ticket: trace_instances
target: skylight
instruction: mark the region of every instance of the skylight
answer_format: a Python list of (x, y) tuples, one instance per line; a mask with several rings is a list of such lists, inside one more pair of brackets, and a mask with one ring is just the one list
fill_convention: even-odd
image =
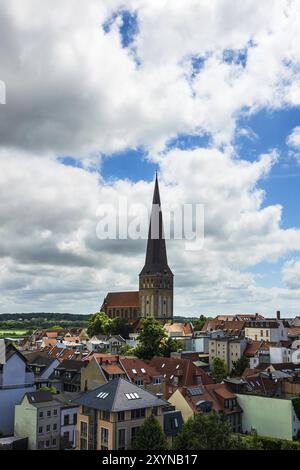
[(163, 364), (162, 364), (161, 368), (164, 368), (165, 367), (165, 363)]
[(97, 398), (103, 399), (108, 398), (106, 397), (110, 394), (106, 392), (100, 392), (97, 396)]
[(136, 369), (132, 369), (132, 371), (134, 374), (138, 374), (137, 373)]
[(143, 368), (141, 368), (141, 371), (144, 375), (146, 372), (147, 371)]
[(141, 397), (137, 394), (139, 393), (133, 392), (135, 393), (126, 393), (125, 395), (128, 400), (131, 400), (138, 399)]
[(180, 366), (179, 363), (176, 367), (177, 371), (180, 367)]

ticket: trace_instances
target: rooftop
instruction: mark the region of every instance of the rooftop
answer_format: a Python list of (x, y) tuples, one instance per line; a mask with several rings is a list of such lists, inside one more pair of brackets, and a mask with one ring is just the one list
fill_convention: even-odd
[(164, 400), (149, 392), (121, 378), (118, 378), (90, 391), (83, 394), (74, 401), (78, 404), (89, 408), (106, 411), (115, 412), (160, 406), (166, 406), (168, 403)]

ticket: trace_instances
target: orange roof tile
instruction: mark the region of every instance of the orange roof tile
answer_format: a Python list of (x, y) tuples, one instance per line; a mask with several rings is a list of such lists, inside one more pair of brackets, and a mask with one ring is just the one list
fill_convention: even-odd
[(130, 307), (135, 308), (139, 308), (139, 294), (138, 290), (133, 292), (116, 292), (108, 293), (104, 301), (103, 307), (104, 306), (107, 308), (111, 307), (112, 308)]

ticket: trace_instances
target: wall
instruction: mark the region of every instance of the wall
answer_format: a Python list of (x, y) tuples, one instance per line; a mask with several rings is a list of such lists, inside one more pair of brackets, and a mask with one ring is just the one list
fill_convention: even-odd
[(4, 364), (2, 374), (0, 374), (0, 431), (5, 435), (9, 435), (13, 434), (14, 424), (14, 417), (15, 405), (20, 403), (25, 393), (33, 391), (36, 389), (34, 382), (34, 373), (25, 373), (25, 361), (17, 354), (15, 354), (10, 357), (6, 364)]
[(96, 388), (106, 383), (106, 380), (97, 361), (93, 358), (85, 368), (84, 366), (81, 370), (81, 391), (85, 390), (86, 381), (88, 390), (91, 390)]
[(19, 404), (26, 393), (29, 392), (35, 391), (35, 386), (31, 386), (33, 387), (26, 388), (0, 389), (0, 430), (3, 434), (8, 436), (13, 435), (14, 429), (14, 425), (15, 405)]
[(177, 410), (181, 411), (183, 419), (185, 423), (189, 418), (194, 416), (193, 410), (191, 408), (179, 390), (176, 390), (171, 396), (168, 400), (172, 405), (176, 407), (176, 411)]
[[(74, 415), (78, 416), (79, 412), (79, 407), (75, 407), (71, 408), (62, 408), (61, 411), (61, 430), (60, 434), (62, 439), (64, 437), (64, 433), (69, 433), (69, 442), (73, 444), (72, 445), (74, 448), (76, 444), (76, 422), (74, 422)], [(64, 425), (64, 417), (69, 414), (69, 425)]]
[[(238, 402), (243, 411), (242, 416), (242, 426), (243, 432), (247, 431), (250, 432), (252, 428), (256, 430), (259, 435), (272, 437), (276, 438), (292, 440), (293, 435), (297, 434), (298, 427), (298, 423), (294, 424), (293, 419), (294, 414), (293, 407), (291, 400), (288, 400), (273, 398), (251, 395), (245, 395), (237, 394)], [(296, 433), (294, 430), (293, 426), (296, 426)]]
[(15, 435), (22, 438), (28, 437), (28, 450), (35, 450), (37, 446), (37, 409), (29, 404), (27, 399), (24, 399), (22, 404), (15, 406)]

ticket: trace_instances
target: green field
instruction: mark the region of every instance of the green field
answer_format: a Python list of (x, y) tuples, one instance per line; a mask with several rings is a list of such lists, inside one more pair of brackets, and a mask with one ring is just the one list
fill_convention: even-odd
[(15, 329), (3, 330), (5, 329), (0, 329), (0, 338), (7, 337), (12, 337), (16, 338), (25, 336), (27, 330)]

